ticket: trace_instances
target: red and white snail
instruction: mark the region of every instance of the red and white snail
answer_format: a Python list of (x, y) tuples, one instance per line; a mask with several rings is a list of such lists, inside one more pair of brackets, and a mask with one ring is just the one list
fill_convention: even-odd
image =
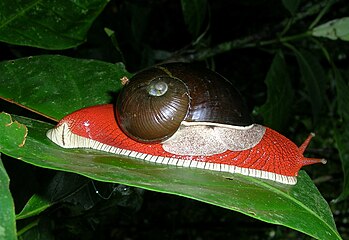
[(238, 92), (225, 78), (210, 70), (195, 67), (189, 64), (181, 63), (170, 63), (153, 67), (140, 72), (131, 78), (120, 93), (116, 105), (108, 104), (89, 107), (77, 111), (64, 117), (55, 128), (47, 132), (47, 137), (60, 146), (66, 148), (90, 148), (153, 162), (164, 164), (242, 174), (259, 178), (267, 179), (286, 184), (296, 184), (298, 171), (304, 166), (316, 163), (326, 163), (325, 159), (307, 158), (302, 156), (313, 135), (311, 134), (300, 147), (279, 133), (267, 127), (252, 123), (251, 119)]

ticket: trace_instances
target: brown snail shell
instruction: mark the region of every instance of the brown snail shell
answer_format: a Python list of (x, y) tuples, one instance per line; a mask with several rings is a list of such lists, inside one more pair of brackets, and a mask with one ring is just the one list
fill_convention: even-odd
[(178, 129), (183, 121), (190, 122), (204, 122), (224, 124), (239, 126), (249, 126), (252, 122), (243, 100), (239, 93), (230, 82), (220, 75), (206, 68), (201, 68), (185, 63), (168, 63), (149, 68), (138, 73), (131, 78), (129, 82), (122, 90), (119, 95), (116, 106), (116, 113), (117, 121), (121, 129), (130, 137), (135, 140), (142, 142), (160, 142), (164, 141), (173, 135)]

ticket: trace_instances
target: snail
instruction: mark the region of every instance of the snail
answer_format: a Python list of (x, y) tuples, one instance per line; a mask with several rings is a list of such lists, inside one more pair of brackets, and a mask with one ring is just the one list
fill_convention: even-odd
[(186, 63), (168, 63), (149, 68), (138, 73), (128, 80), (119, 94), (116, 104), (107, 104), (94, 106), (81, 109), (66, 116), (52, 129), (47, 132), (47, 137), (62, 148), (90, 148), (156, 163), (186, 167), (241, 174), (292, 185), (296, 184), (298, 172), (303, 166), (318, 163), (327, 163), (324, 159), (303, 157), (303, 153), (314, 135), (310, 134), (300, 147), (287, 138), (272, 129), (253, 122), (241, 96), (229, 81), (217, 73), (208, 69), (198, 68)]

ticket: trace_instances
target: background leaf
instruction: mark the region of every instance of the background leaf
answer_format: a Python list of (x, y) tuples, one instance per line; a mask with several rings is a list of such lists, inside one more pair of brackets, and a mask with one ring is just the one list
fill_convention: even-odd
[(316, 37), (325, 37), (334, 40), (341, 39), (339, 40), (349, 41), (349, 17), (343, 17), (345, 18), (335, 19), (330, 21), (316, 27), (312, 30), (312, 35)]
[(45, 136), (46, 132), (52, 125), (20, 117), (15, 118), (28, 127), (29, 131), (26, 143), (22, 148), (15, 147), (7, 142), (0, 140), (0, 145), (6, 154), (34, 165), (46, 168), (77, 173), (99, 181), (114, 182), (160, 192), (169, 193), (194, 199), (236, 211), (267, 222), (284, 225), (320, 239), (340, 239), (335, 226), (329, 207), (308, 176), (303, 171), (300, 173), (298, 185), (289, 186), (236, 174), (229, 174), (198, 169), (182, 168), (148, 163), (136, 159), (128, 158), (91, 150), (73, 149), (63, 149), (50, 142)]
[(53, 240), (57, 239), (49, 230), (52, 224), (52, 222), (47, 218), (42, 218), (34, 221), (27, 225), (22, 229), (18, 231), (18, 240), (32, 240), (30, 239), (37, 240)]
[(16, 238), (16, 228), (15, 213), (14, 204), (11, 193), (9, 187), (9, 181), (10, 181), (2, 162), (0, 157), (0, 239), (13, 240), (17, 239)]
[(21, 0), (17, 1), (3, 0), (0, 3), (0, 41), (6, 42), (12, 44), (44, 48), (45, 49), (67, 49), (78, 45), (84, 42), (87, 32), (94, 20), (100, 13), (109, 0), (75, 1), (64, 0), (58, 1), (53, 1), (31, 0), (27, 1)]
[(342, 167), (344, 175), (343, 190), (341, 194), (335, 199), (335, 202), (341, 201), (345, 199), (349, 196), (349, 148), (348, 150), (349, 142), (349, 128), (347, 124), (345, 124), (349, 122), (349, 86), (344, 80), (340, 72), (335, 68), (334, 74), (336, 81), (337, 100), (338, 106), (338, 113), (340, 117), (341, 115), (342, 120), (342, 124), (334, 127), (335, 131), (334, 132), (335, 141), (339, 152), (339, 156), (342, 163)]
[[(90, 185), (95, 186), (96, 184), (90, 179), (74, 173), (55, 171), (55, 173), (52, 177), (47, 179), (44, 186), (39, 193), (35, 193), (27, 202), (21, 211), (21, 212), (16, 215), (17, 220), (23, 219), (38, 215), (45, 210), (53, 205), (58, 204), (58, 208), (62, 203), (71, 204), (78, 209), (80, 207), (84, 210), (89, 210), (102, 200), (106, 200), (108, 198), (101, 198), (100, 195), (95, 194), (96, 187), (89, 189)], [(109, 188), (103, 189), (103, 186), (111, 186), (105, 183), (104, 185), (98, 187), (99, 192), (106, 192), (102, 190), (110, 190)], [(112, 191), (116, 191), (113, 188)]]
[(338, 69), (335, 69), (334, 72), (336, 87), (337, 94), (338, 112), (339, 116), (346, 122), (348, 122), (349, 120), (349, 88), (348, 84), (344, 81), (344, 79)]
[(298, 51), (297, 49), (293, 48), (299, 67), (305, 86), (309, 96), (308, 100), (311, 104), (314, 121), (316, 123), (320, 115), (320, 113), (324, 106), (326, 96), (325, 89), (325, 85), (327, 81), (326, 76), (320, 64), (316, 58), (306, 50)]
[(265, 82), (267, 86), (268, 97), (266, 102), (261, 108), (259, 112), (263, 117), (265, 125), (270, 127), (276, 130), (281, 130), (287, 125), (289, 117), (291, 113), (292, 106), (294, 93), (290, 81), (291, 81), (289, 75), (286, 63), (283, 54), (280, 50), (275, 56), (266, 77)]
[[(11, 193), (9, 188), (9, 184), (10, 180), (3, 165), (1, 158), (1, 154), (4, 150), (3, 146), (4, 145), (0, 144), (0, 239), (12, 240), (16, 240), (16, 232), (15, 209), (14, 204)], [(13, 122), (8, 114), (0, 113), (0, 137), (5, 141), (10, 141), (8, 144), (14, 145), (18, 147), (22, 144), (27, 134), (25, 126)], [(13, 139), (8, 137), (12, 135)]]
[[(0, 63), (0, 96), (11, 100), (41, 113), (45, 112), (46, 115), (55, 119), (60, 119), (70, 112), (86, 106), (90, 106), (103, 103), (110, 102), (115, 98), (116, 93), (121, 87), (120, 78), (131, 75), (124, 69), (123, 63), (112, 64), (95, 60), (87, 60), (77, 59), (56, 55), (39, 56), (19, 59)], [(56, 103), (57, 109), (52, 107), (52, 103)]]
[(52, 205), (52, 203), (47, 199), (38, 194), (34, 194), (28, 201), (27, 203), (19, 214), (15, 215), (17, 220), (26, 218), (34, 216), (39, 214), (46, 209)]
[(300, 2), (300, 0), (282, 0), (282, 2), (285, 8), (289, 11), (292, 16), (295, 15), (296, 12), (299, 6)]
[(199, 36), (202, 30), (202, 27), (207, 14), (207, 9), (208, 5), (207, 0), (181, 0), (182, 11), (184, 16), (184, 19), (189, 31), (193, 36), (195, 38)]
[(344, 128), (335, 129), (334, 134), (335, 141), (338, 149), (341, 162), (342, 162), (342, 166), (344, 174), (343, 190), (341, 194), (335, 199), (335, 203), (341, 201), (345, 199), (349, 196), (349, 187), (348, 189), (349, 183), (349, 152), (347, 147), (349, 144), (349, 131), (348, 127), (342, 127)]

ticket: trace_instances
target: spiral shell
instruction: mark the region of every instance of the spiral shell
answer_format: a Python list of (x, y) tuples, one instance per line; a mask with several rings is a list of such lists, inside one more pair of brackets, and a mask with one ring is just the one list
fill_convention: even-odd
[(170, 63), (153, 67), (140, 72), (133, 76), (129, 82), (120, 93), (116, 105), (116, 113), (117, 121), (121, 129), (130, 137), (135, 140), (142, 142), (161, 142), (167, 139), (173, 135), (184, 121), (189, 122), (205, 122), (244, 126), (251, 125), (251, 120), (249, 114), (239, 93), (230, 82), (218, 74), (205, 68), (196, 67), (190, 64), (182, 63)]

